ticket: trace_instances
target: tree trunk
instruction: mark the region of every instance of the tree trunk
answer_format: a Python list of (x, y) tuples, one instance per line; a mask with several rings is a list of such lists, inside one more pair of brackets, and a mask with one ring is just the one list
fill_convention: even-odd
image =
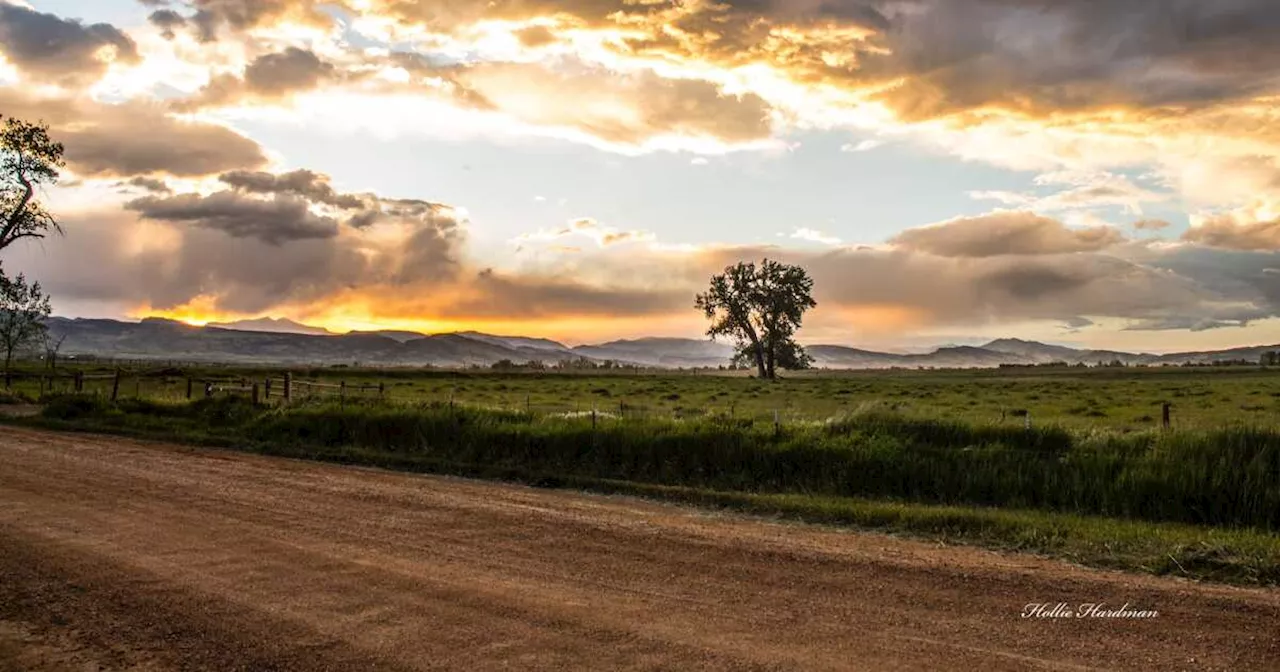
[(4, 367), (4, 382), (6, 390), (11, 388), (11, 373), (12, 349), (6, 350), (6, 355)]

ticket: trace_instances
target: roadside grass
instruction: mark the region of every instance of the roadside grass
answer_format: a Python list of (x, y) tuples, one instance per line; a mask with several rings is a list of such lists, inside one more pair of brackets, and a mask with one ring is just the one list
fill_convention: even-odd
[(305, 404), (286, 409), (266, 409), (228, 398), (182, 403), (123, 400), (115, 404), (84, 395), (50, 399), (43, 416), (18, 422), (47, 428), (85, 430), (234, 448), (266, 454), (409, 471), (517, 481), (534, 485), (632, 495), (817, 523), (851, 526), (950, 542), (1049, 555), (1086, 565), (1250, 585), (1280, 585), (1280, 536), (1275, 535), (1280, 486), (1276, 478), (1280, 432), (1242, 427), (1210, 432), (1149, 433), (1140, 435), (1080, 434), (1050, 427), (1030, 431), (871, 411), (836, 422), (786, 428), (781, 433), (718, 416), (691, 422), (605, 421), (582, 418), (541, 418), (517, 411), (462, 409), (434, 403), (413, 407), (380, 404)]

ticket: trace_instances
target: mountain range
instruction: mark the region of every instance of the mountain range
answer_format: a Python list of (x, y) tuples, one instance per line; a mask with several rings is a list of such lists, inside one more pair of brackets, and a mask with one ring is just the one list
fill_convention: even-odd
[[(473, 365), (488, 366), (504, 360), (519, 364), (538, 360), (548, 365), (581, 359), (660, 368), (690, 368), (727, 366), (733, 350), (727, 343), (677, 338), (642, 338), (571, 347), (548, 339), (466, 332), (427, 335), (404, 331), (380, 331), (339, 334), (285, 320), (266, 319), (199, 326), (153, 317), (134, 323), (114, 320), (50, 317), (47, 322), (51, 332), (63, 340), (59, 356), (92, 356), (130, 359), (269, 364), (467, 367)], [(837, 345), (806, 345), (817, 367), (834, 369), (935, 368), (992, 368), (1004, 365), (1111, 363), (1158, 365), (1239, 360), (1257, 361), (1264, 352), (1280, 349), (1280, 345), (1254, 346), (1215, 351), (1157, 354), (1078, 349), (1006, 337), (978, 346), (945, 346), (928, 353), (902, 354), (879, 352)]]

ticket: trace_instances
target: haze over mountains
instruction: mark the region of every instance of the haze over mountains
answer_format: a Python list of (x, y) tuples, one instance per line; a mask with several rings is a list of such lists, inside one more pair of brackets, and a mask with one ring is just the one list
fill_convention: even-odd
[[(664, 368), (717, 367), (728, 363), (733, 350), (728, 344), (694, 339), (670, 338), (643, 338), (572, 347), (547, 339), (466, 332), (428, 335), (402, 331), (335, 333), (285, 320), (264, 319), (199, 327), (167, 319), (149, 318), (138, 322), (54, 317), (47, 320), (52, 334), (65, 337), (59, 355), (204, 362), (277, 364), (464, 367), (474, 365), (487, 366), (505, 360), (520, 364), (538, 360), (548, 365), (580, 359)], [(1257, 361), (1262, 352), (1280, 349), (1280, 345), (1252, 346), (1225, 350), (1162, 355), (1078, 349), (1017, 339), (999, 339), (981, 346), (947, 346), (927, 353), (901, 354), (878, 352), (837, 345), (811, 345), (806, 348), (819, 368), (844, 369), (996, 367), (1007, 364), (1025, 365), (1055, 362), (1096, 364), (1118, 361), (1128, 364), (1203, 363), (1231, 360)]]

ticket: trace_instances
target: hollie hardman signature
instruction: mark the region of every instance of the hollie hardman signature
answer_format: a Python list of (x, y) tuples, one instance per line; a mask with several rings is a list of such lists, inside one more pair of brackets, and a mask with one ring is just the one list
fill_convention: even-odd
[(1133, 619), (1156, 618), (1159, 614), (1158, 610), (1134, 608), (1127, 602), (1118, 607), (1113, 607), (1102, 602), (1096, 603), (1083, 603), (1076, 605), (1063, 602), (1056, 603), (1030, 603), (1026, 604), (1021, 614), (1021, 618), (1114, 618)]

